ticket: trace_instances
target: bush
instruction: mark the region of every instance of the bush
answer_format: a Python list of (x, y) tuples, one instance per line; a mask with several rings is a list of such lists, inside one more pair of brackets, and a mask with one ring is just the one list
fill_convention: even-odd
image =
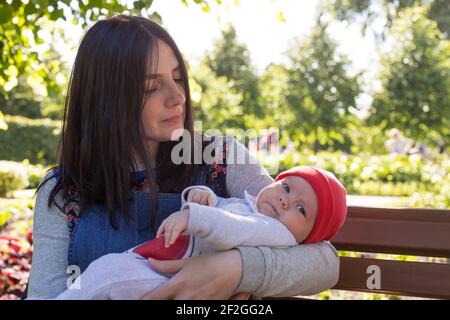
[[(417, 192), (438, 194), (450, 185), (450, 161), (447, 156), (441, 156), (431, 161), (425, 161), (418, 156), (403, 156), (377, 155), (358, 156), (339, 153), (322, 152), (316, 155), (309, 153), (290, 152), (281, 154), (279, 158), (278, 168), (279, 172), (298, 165), (309, 165), (319, 167), (333, 172), (345, 185), (349, 194), (374, 195), (409, 196)], [(267, 168), (274, 167), (275, 158), (268, 161), (261, 161)]]
[(8, 192), (9, 192), (25, 188), (28, 184), (28, 175), (27, 171), (24, 166), (20, 164), (15, 162), (5, 161), (0, 161), (0, 196), (6, 196)]
[(47, 169), (47, 167), (40, 165), (30, 165), (28, 161), (26, 160), (21, 162), (5, 161), (0, 161), (0, 196), (5, 196), (9, 193), (18, 190), (26, 188), (31, 188), (33, 189), (37, 187), (44, 176)]
[(23, 197), (21, 198), (4, 200), (0, 202), (0, 217), (7, 215), (10, 219), (4, 224), (0, 225), (0, 300), (7, 299), (18, 299), (22, 297), (25, 290), (31, 265), (32, 253), (32, 230), (34, 200), (29, 197)]
[(48, 119), (31, 119), (19, 116), (15, 116), (5, 115), (5, 121), (8, 126), (8, 130), (4, 131), (0, 131), (0, 144), (2, 147), (0, 150), (0, 159), (6, 160), (19, 161), (27, 159), (34, 164), (42, 163), (47, 165), (55, 163), (56, 152), (60, 131), (61, 125), (60, 121), (56, 121)]
[(32, 251), (32, 233), (30, 232), (26, 235), (26, 240), (4, 235), (0, 235), (0, 300), (7, 299), (17, 299), (23, 296), (28, 280), (31, 267)]

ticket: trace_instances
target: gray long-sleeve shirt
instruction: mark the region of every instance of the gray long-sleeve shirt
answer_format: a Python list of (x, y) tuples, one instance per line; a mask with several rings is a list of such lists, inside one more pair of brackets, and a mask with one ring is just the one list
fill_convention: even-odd
[[(336, 250), (329, 242), (323, 241), (316, 244), (297, 245), (289, 248), (248, 247), (243, 246), (238, 248), (241, 254), (243, 266), (243, 272), (241, 280), (236, 292), (249, 292), (256, 296), (286, 296), (315, 294), (332, 287), (337, 283), (339, 275), (339, 258)], [(55, 206), (48, 207), (47, 203), (50, 192), (56, 183), (56, 179), (51, 179), (42, 187), (38, 193), (35, 206), (33, 231), (34, 245), (33, 260), (28, 291), (28, 298), (53, 298), (68, 288), (68, 250), (70, 237), (67, 225), (66, 215)], [(258, 164), (243, 145), (231, 137), (226, 137), (231, 147), (227, 156), (227, 174), (226, 178), (227, 190), (231, 197), (243, 198), (245, 189), (252, 194), (256, 194), (264, 187), (273, 182), (267, 171)], [(242, 161), (243, 157), (252, 161)]]

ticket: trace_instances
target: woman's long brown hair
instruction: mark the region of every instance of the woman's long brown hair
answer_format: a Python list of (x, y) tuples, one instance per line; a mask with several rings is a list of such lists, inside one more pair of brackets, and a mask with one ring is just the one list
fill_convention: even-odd
[[(191, 103), (187, 71), (181, 54), (171, 36), (158, 24), (142, 17), (123, 15), (117, 15), (112, 18), (96, 22), (85, 34), (80, 44), (72, 72), (64, 109), (62, 134), (58, 148), (57, 166), (60, 170), (60, 179), (52, 190), (48, 202), (49, 207), (55, 199), (56, 194), (61, 191), (63, 199), (68, 199), (70, 187), (74, 187), (77, 191), (81, 215), (87, 206), (94, 204), (105, 204), (108, 210), (110, 223), (114, 228), (117, 215), (123, 215), (126, 219), (130, 218), (128, 207), (129, 196), (133, 181), (130, 168), (136, 168), (139, 160), (144, 164), (153, 200), (152, 227), (155, 227), (157, 205), (156, 192), (168, 192), (179, 193), (185, 187), (193, 184), (199, 168), (193, 160), (188, 164), (175, 165), (170, 159), (171, 151), (177, 141), (161, 142), (156, 159), (160, 169), (158, 179), (150, 164), (141, 121), (141, 114), (145, 100), (145, 87), (147, 71), (157, 69), (157, 39), (162, 40), (169, 45), (178, 61), (186, 95), (184, 128), (194, 135)], [(194, 150), (194, 139), (191, 139), (191, 150)]]

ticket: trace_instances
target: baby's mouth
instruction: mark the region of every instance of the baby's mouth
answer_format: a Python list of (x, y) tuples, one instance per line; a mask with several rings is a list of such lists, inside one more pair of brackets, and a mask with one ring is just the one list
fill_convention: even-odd
[(277, 217), (278, 215), (277, 211), (273, 205), (269, 202), (268, 203), (272, 211), (274, 217)]

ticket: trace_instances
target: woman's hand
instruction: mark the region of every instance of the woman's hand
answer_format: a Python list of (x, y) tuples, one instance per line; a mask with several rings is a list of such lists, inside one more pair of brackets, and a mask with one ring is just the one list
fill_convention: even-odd
[[(242, 275), (242, 260), (238, 250), (230, 250), (217, 253), (204, 255), (190, 258), (186, 260), (170, 260), (162, 261), (149, 259), (150, 265), (154, 270), (163, 273), (177, 273), (167, 283), (160, 286), (142, 298), (146, 300), (155, 299), (186, 299), (190, 300), (197, 299), (202, 299), (221, 300), (230, 298), (240, 283)], [(238, 294), (235, 296), (241, 298), (245, 295)]]

